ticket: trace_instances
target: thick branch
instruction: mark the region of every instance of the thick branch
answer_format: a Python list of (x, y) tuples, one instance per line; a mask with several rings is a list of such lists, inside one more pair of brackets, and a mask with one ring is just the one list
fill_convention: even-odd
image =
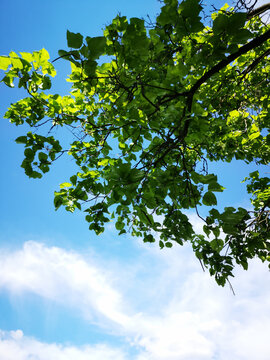
[(222, 60), (205, 73), (192, 87), (190, 91), (191, 94), (193, 94), (198, 90), (200, 86), (214, 75), (224, 68), (239, 57), (244, 54), (251, 50), (252, 50), (261, 45), (270, 38), (270, 28), (268, 31), (256, 38), (252, 40), (248, 43), (240, 47), (238, 51), (230, 55), (226, 58)]
[(247, 15), (247, 19), (250, 19), (255, 16), (260, 15), (268, 10), (270, 10), (270, 3), (266, 3), (268, 4), (265, 4), (253, 10)]

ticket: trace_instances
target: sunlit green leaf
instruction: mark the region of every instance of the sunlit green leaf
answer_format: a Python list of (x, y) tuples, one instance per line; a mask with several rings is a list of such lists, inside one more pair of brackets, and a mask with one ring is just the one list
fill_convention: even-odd
[(0, 56), (0, 69), (5, 70), (7, 70), (9, 66), (11, 63), (11, 61), (9, 57), (4, 56)]

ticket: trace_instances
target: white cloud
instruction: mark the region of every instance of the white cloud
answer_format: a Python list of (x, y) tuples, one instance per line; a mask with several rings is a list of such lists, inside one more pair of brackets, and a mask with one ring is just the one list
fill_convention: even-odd
[(14, 293), (18, 293), (28, 291), (39, 295), (45, 298), (61, 302), (78, 305), (85, 313), (89, 317), (97, 314), (114, 321), (119, 324), (124, 324), (128, 318), (119, 310), (122, 301), (120, 293), (111, 286), (112, 280), (109, 273), (93, 264), (87, 263), (82, 257), (75, 253), (66, 251), (56, 247), (46, 247), (42, 244), (30, 241), (25, 243), (23, 249), (10, 254), (3, 252), (0, 256), (1, 271), (0, 282), (0, 288), (6, 288)]
[[(91, 259), (56, 247), (50, 247), (34, 242), (27, 242), (21, 250), (3, 253), (0, 257), (0, 288), (13, 293), (14, 297), (17, 293), (31, 292), (59, 303), (66, 302), (90, 321), (99, 320), (98, 324), (108, 330), (113, 329), (114, 334), (126, 339), (128, 344), (141, 350), (135, 360), (194, 360), (215, 359), (224, 360), (230, 358), (237, 360), (265, 360), (269, 358), (267, 336), (270, 332), (270, 289), (269, 274), (265, 265), (253, 260), (249, 272), (237, 271), (236, 278), (233, 283), (236, 297), (226, 288), (218, 287), (208, 273), (203, 273), (199, 264), (188, 246), (162, 250), (151, 247), (151, 251), (146, 251), (146, 246), (140, 248), (140, 256), (136, 255), (138, 264), (134, 269), (120, 263), (116, 272), (113, 267), (108, 271)], [(45, 347), (47, 352), (47, 358), (62, 359), (60, 354), (65, 354), (63, 358), (69, 359), (69, 352), (77, 351), (79, 355), (72, 358), (83, 359), (85, 351), (94, 351), (92, 347), (81, 349), (50, 344), (42, 344), (32, 339), (37, 349)], [(9, 335), (12, 339), (2, 339), (0, 350), (7, 343), (21, 354), (25, 353), (24, 343), (31, 341), (17, 332)], [(59, 355), (50, 357), (48, 351), (58, 351)], [(122, 281), (124, 272), (134, 272), (127, 276)], [(25, 359), (14, 355), (13, 359)], [(122, 264), (122, 273), (118, 271)], [(106, 355), (103, 359), (111, 359)], [(120, 355), (114, 359), (121, 359)]]
[(51, 344), (43, 343), (32, 338), (24, 336), (21, 330), (7, 332), (5, 331), (0, 331), (0, 360), (50, 360), (48, 359), (56, 360), (100, 360), (122, 360), (127, 359), (125, 353), (120, 350), (111, 348), (104, 345), (86, 346), (78, 348), (73, 346), (65, 346), (57, 344)]

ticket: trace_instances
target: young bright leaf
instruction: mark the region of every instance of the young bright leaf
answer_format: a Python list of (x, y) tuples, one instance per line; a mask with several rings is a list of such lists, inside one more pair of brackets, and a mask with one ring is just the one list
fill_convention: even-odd
[(7, 70), (9, 66), (11, 63), (11, 61), (9, 57), (4, 56), (0, 56), (0, 69), (5, 70)]

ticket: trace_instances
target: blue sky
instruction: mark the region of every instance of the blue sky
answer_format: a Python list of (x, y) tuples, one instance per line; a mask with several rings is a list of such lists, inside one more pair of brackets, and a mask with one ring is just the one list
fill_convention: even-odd
[[(143, 244), (140, 240), (126, 236), (118, 237), (112, 225), (108, 226), (104, 234), (98, 237), (89, 231), (82, 213), (69, 214), (62, 210), (54, 211), (53, 202), (53, 191), (72, 174), (73, 164), (68, 160), (62, 160), (42, 180), (29, 180), (20, 166), (23, 156), (23, 147), (14, 143), (14, 138), (24, 134), (25, 127), (15, 127), (2, 118), (8, 105), (24, 96), (23, 92), (0, 85), (1, 189), (0, 226), (0, 360), (43, 360), (47, 359), (106, 360), (175, 360), (233, 359), (238, 360), (269, 359), (267, 335), (270, 331), (270, 292), (269, 273), (266, 266), (255, 260), (251, 262), (248, 273), (237, 268), (233, 284), (236, 296), (232, 295), (229, 287), (219, 288), (207, 273), (203, 273), (188, 245), (160, 251), (156, 245)], [(1, 0), (0, 22), (1, 32), (0, 53), (38, 50), (45, 47), (54, 59), (59, 49), (66, 47), (66, 30), (93, 36), (102, 35), (102, 29), (118, 13), (131, 17), (156, 16), (161, 5), (155, 0), (133, 1), (115, 0), (91, 1), (83, 0), (15, 1)], [(248, 206), (248, 199), (240, 180), (257, 167), (252, 163), (248, 168), (236, 163), (231, 165), (211, 164), (211, 168), (219, 174), (221, 183), (228, 189), (220, 198), (222, 205)], [(69, 62), (61, 61), (56, 63), (58, 74), (53, 88), (62, 94), (69, 89), (64, 81), (69, 71)], [(189, 214), (197, 230), (201, 228), (201, 224), (194, 214)]]

